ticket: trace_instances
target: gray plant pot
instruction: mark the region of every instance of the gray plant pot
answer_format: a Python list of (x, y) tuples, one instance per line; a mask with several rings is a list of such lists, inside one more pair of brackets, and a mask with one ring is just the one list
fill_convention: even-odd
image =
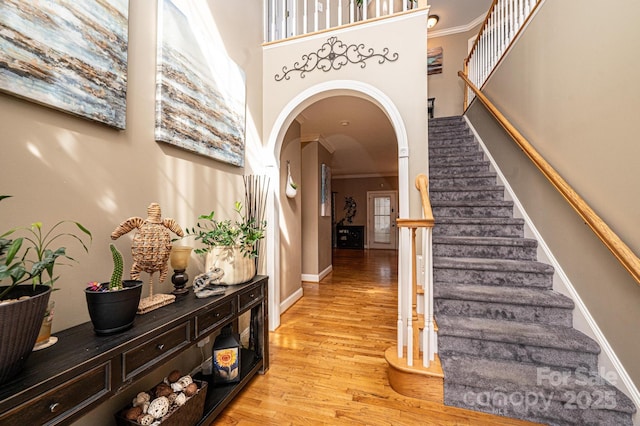
[[(25, 296), (31, 296), (27, 299), (0, 305), (0, 386), (8, 381), (21, 371), (28, 357), (32, 351), (40, 329), (48, 303), (51, 291), (51, 287), (42, 285), (33, 286), (30, 284), (17, 286), (9, 292), (7, 299), (15, 299)], [(0, 287), (0, 292), (7, 287)]]

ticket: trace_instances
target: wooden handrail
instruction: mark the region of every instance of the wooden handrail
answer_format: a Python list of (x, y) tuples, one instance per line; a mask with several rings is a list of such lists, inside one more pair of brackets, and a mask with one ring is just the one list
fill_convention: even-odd
[(640, 259), (633, 252), (610, 228), (593, 210), (519, 132), (478, 88), (471, 82), (463, 72), (459, 70), (458, 74), (505, 130), (549, 181), (554, 186), (573, 208), (636, 281), (640, 286)]
[(422, 206), (424, 214), (424, 218), (428, 221), (432, 221), (432, 227), (434, 219), (430, 202), (428, 191), (428, 179), (426, 175), (421, 173), (416, 177), (415, 184), (420, 193)]

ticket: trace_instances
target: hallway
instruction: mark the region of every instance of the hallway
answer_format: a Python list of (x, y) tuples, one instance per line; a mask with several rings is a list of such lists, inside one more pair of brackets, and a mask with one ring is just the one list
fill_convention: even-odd
[(402, 396), (390, 389), (387, 378), (387, 366), (383, 355), (386, 348), (395, 344), (397, 311), (396, 288), (397, 252), (385, 250), (333, 250), (333, 272), (319, 283), (303, 282), (304, 296), (282, 316), (280, 328), (270, 334), (270, 369), (266, 375), (256, 377), (216, 420), (215, 425), (478, 425), (526, 425), (530, 423), (453, 408)]

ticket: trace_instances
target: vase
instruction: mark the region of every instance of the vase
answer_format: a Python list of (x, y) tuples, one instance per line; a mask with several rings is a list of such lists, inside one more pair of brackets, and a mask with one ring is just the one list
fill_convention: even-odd
[(222, 269), (223, 275), (219, 285), (233, 285), (243, 283), (252, 279), (256, 273), (256, 268), (254, 259), (248, 256), (244, 256), (239, 246), (221, 246), (219, 247), (213, 247), (211, 251), (207, 254), (206, 261), (206, 271), (217, 268)]
[[(30, 285), (18, 285), (8, 293), (7, 299), (17, 299), (24, 296), (30, 296), (25, 299), (0, 305), (0, 386), (19, 373), (22, 369), (29, 355), (32, 351), (42, 323), (51, 292), (51, 287), (43, 285), (34, 286)], [(0, 287), (1, 291), (7, 287)]]
[[(124, 288), (117, 291), (108, 291), (102, 292), (85, 289), (85, 294), (90, 317), (94, 328), (94, 332), (99, 335), (109, 335), (124, 331), (132, 327), (138, 307), (141, 295), (143, 282), (138, 280), (123, 280)], [(108, 287), (108, 282), (102, 284)]]

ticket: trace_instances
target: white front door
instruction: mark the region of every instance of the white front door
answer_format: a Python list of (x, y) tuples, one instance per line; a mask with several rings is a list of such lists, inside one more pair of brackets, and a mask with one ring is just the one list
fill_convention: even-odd
[(397, 249), (397, 231), (396, 220), (398, 216), (398, 210), (397, 191), (373, 191), (367, 193), (367, 240), (369, 249)]

